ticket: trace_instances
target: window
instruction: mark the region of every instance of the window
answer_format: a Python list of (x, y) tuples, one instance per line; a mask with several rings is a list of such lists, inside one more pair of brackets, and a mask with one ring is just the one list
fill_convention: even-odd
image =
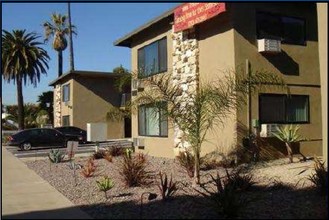
[(69, 101), (70, 99), (70, 84), (65, 84), (67, 85), (63, 85), (62, 90), (63, 95), (62, 97), (62, 101), (65, 102)]
[(167, 39), (163, 38), (138, 50), (138, 62), (139, 78), (153, 75), (161, 72), (165, 72), (167, 69)]
[(270, 14), (263, 12), (257, 12), (256, 18), (257, 20), (257, 39), (261, 39), (265, 38), (272, 39), (281, 40), (282, 43), (290, 44), (305, 45), (305, 22), (303, 19), (285, 16)]
[(70, 124), (70, 116), (68, 115), (64, 116), (62, 118), (62, 126), (69, 126)]
[[(164, 113), (164, 110), (150, 105), (143, 105), (139, 107), (138, 117), (139, 135), (144, 136), (156, 136), (167, 137), (168, 135), (168, 122), (167, 117)], [(162, 104), (166, 105), (166, 102)]]
[(261, 123), (281, 123), (285, 124), (292, 123), (309, 123), (309, 96), (305, 95), (294, 95), (286, 96), (288, 95), (268, 94), (261, 94), (259, 97), (259, 116)]

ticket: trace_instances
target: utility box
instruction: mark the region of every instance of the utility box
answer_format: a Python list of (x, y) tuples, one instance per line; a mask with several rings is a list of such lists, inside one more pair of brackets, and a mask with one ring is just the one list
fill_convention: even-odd
[(107, 139), (107, 124), (105, 123), (87, 123), (87, 141), (95, 142), (96, 141), (106, 141)]

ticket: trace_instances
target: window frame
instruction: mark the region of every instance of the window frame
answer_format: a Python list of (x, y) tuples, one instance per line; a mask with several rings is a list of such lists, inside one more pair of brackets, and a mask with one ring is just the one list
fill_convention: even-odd
[[(63, 115), (62, 118), (62, 126), (70, 126), (70, 115)], [(65, 125), (64, 122), (64, 118), (68, 118), (68, 125)]]
[[(283, 94), (264, 93), (260, 93), (258, 97), (258, 106), (259, 120), (260, 124), (310, 124), (310, 95), (294, 94), (287, 95)], [(262, 113), (261, 100), (262, 97), (283, 97), (284, 99), (284, 111), (285, 115), (284, 116), (285, 120), (283, 121), (278, 121), (266, 122), (262, 121), (261, 114)], [(305, 97), (306, 99), (306, 112), (306, 121), (288, 121), (288, 106), (287, 108), (288, 99), (289, 97), (293, 98), (294, 97)]]
[[(62, 101), (65, 102), (69, 102), (70, 100), (70, 83), (68, 83), (63, 85), (62, 86)], [(67, 96), (67, 100), (65, 100), (65, 95), (64, 97), (65, 93), (65, 88), (69, 88), (67, 89), (68, 93)]]
[[(256, 38), (258, 39), (262, 39), (265, 37), (259, 37), (260, 33), (257, 16), (259, 14), (267, 15), (269, 16), (273, 16), (279, 18), (280, 24), (280, 36), (277, 37), (280, 38), (281, 44), (294, 45), (306, 46), (307, 42), (306, 31), (306, 19), (301, 17), (291, 16), (279, 13), (268, 12), (266, 11), (258, 10), (257, 9), (255, 19), (256, 17)], [(285, 38), (284, 26), (284, 22), (283, 19), (285, 18), (289, 18), (298, 20), (302, 21), (303, 25), (303, 35), (301, 36), (303, 39), (301, 43), (298, 43), (283, 39)]]
[[(137, 69), (139, 70), (138, 73), (138, 79), (141, 79), (153, 76), (159, 74), (164, 73), (168, 71), (168, 47), (167, 36), (152, 42), (142, 47), (137, 50)], [(145, 49), (155, 43), (157, 44), (157, 48), (158, 64), (158, 72), (154, 72), (149, 74), (150, 75), (144, 75), (140, 74), (140, 52), (143, 56), (143, 64), (145, 69), (145, 55), (146, 57)], [(166, 48), (165, 55), (166, 53), (165, 60), (166, 64), (164, 70), (161, 70), (161, 66), (160, 61), (162, 56), (159, 55), (161, 55), (160, 48), (160, 43), (163, 39), (166, 43)]]
[[(163, 116), (164, 115), (160, 113), (163, 111), (161, 108), (157, 108), (160, 110), (159, 115), (158, 123), (159, 131), (159, 135), (149, 135), (145, 133), (146, 134), (142, 134), (140, 126), (141, 117), (140, 119), (140, 113), (139, 109), (142, 107), (147, 108), (147, 107), (151, 107), (155, 108), (156, 107), (151, 104), (144, 104), (139, 106), (138, 107), (138, 112), (137, 116), (138, 126), (138, 136), (151, 137), (168, 138), (168, 130), (169, 132), (168, 123), (168, 116), (166, 116), (167, 124), (167, 128), (166, 135), (162, 135), (161, 120), (161, 119)], [(144, 115), (144, 122), (143, 122), (145, 126), (145, 132), (146, 130), (146, 118)], [(164, 104), (167, 106), (167, 103), (165, 102), (161, 102)]]

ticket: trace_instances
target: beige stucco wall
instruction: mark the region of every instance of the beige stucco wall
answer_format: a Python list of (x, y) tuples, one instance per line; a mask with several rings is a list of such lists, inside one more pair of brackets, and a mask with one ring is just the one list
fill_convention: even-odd
[[(137, 138), (135, 137), (144, 138), (145, 148), (141, 150), (137, 149), (136, 150), (153, 156), (174, 158), (174, 134), (172, 125), (169, 125), (172, 123), (168, 123), (168, 137), (156, 137), (138, 136), (138, 116), (136, 112), (133, 112), (132, 117), (132, 137)], [(171, 26), (168, 22), (163, 24), (157, 25), (156, 30), (150, 31), (142, 35), (145, 37), (138, 38), (134, 43), (131, 51), (132, 59), (132, 70), (137, 72), (137, 53), (138, 49), (162, 38), (166, 36), (167, 38), (167, 53), (168, 61), (167, 59), (168, 67), (168, 73), (171, 73), (172, 69), (171, 65), (172, 63), (172, 49)], [(132, 100), (134, 97), (132, 95)]]
[(328, 69), (327, 65), (328, 59), (327, 53), (328, 45), (328, 35), (327, 37), (328, 29), (328, 7), (327, 3), (317, 3), (318, 21), (319, 44), (320, 67), (321, 90), (322, 110), (322, 123), (323, 145), (323, 156), (327, 167), (328, 155), (328, 142), (327, 137), (328, 133), (328, 122), (327, 124), (328, 116), (328, 104), (327, 102), (328, 98), (327, 93), (328, 95)]
[[(199, 48), (199, 68), (201, 87), (203, 83), (206, 83), (221, 78), (229, 71), (234, 71), (235, 67), (234, 57), (235, 59), (234, 42), (234, 33), (232, 29), (232, 25), (230, 11), (228, 11), (223, 14), (203, 23), (197, 27)], [(236, 110), (232, 109), (232, 114), (223, 120), (223, 123), (216, 126), (207, 133), (206, 140), (202, 146), (202, 155), (206, 154), (218, 149), (222, 153), (227, 154), (233, 149), (236, 144)]]
[(103, 122), (107, 123), (107, 139), (118, 138), (124, 138), (124, 125), (122, 121), (118, 122), (108, 121), (106, 118), (106, 113), (108, 112), (111, 105), (119, 105), (121, 98), (120, 94), (114, 89), (113, 84), (113, 79), (98, 77), (97, 78), (89, 77), (76, 76), (73, 81), (72, 96), (74, 101), (73, 106), (71, 110), (69, 110), (72, 115), (72, 124), (83, 129), (87, 130), (87, 123), (92, 123)]
[[(69, 115), (70, 117), (70, 125), (73, 125), (73, 111), (72, 107), (74, 103), (74, 96), (73, 98), (74, 93), (73, 89), (74, 87), (74, 83), (73, 79), (71, 79), (65, 82), (66, 83), (61, 84), (61, 101), (61, 126), (63, 122), (62, 117), (65, 116)], [(64, 101), (63, 103), (63, 86), (69, 84), (70, 90), (69, 88), (70, 93), (69, 97), (69, 101), (65, 103)]]
[[(269, 4), (259, 3), (240, 3), (233, 6), (234, 16), (235, 66), (244, 65), (247, 58), (253, 70), (265, 70), (280, 75), (284, 79), (287, 84), (294, 84), (290, 86), (291, 94), (300, 94), (309, 95), (310, 103), (310, 124), (301, 124), (301, 135), (311, 140), (301, 143), (301, 152), (310, 156), (322, 154), (321, 149), (322, 130), (321, 127), (321, 102), (319, 64), (318, 46), (317, 37), (317, 21), (315, 4), (306, 3), (285, 3), (284, 7), (280, 7), (280, 3), (275, 6), (273, 3), (269, 8)], [(270, 12), (292, 16), (301, 17), (306, 19), (306, 46), (282, 44), (282, 53), (275, 55), (263, 55), (257, 51), (256, 30), (256, 10)], [(252, 100), (252, 118), (258, 119), (258, 95), (255, 95)], [(247, 126), (247, 110), (238, 112), (238, 120)], [(284, 91), (270, 90), (265, 93), (284, 93)]]

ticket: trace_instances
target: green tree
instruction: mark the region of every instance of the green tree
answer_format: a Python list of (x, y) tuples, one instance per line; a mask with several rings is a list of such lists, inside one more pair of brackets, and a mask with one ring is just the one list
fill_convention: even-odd
[[(248, 77), (245, 73), (236, 72), (233, 74), (227, 74), (224, 78), (218, 79), (214, 79), (210, 82), (200, 83), (195, 93), (188, 96), (182, 96), (182, 89), (177, 85), (173, 84), (172, 74), (162, 74), (149, 77), (144, 79), (145, 87), (153, 89), (146, 89), (137, 96), (132, 102), (133, 111), (136, 112), (139, 105), (145, 104), (149, 104), (158, 109), (162, 109), (171, 120), (184, 134), (184, 138), (191, 145), (190, 149), (194, 155), (195, 161), (194, 172), (195, 184), (200, 184), (200, 156), (203, 142), (206, 140), (206, 134), (217, 125), (223, 125), (224, 119), (234, 112), (246, 102), (246, 96), (249, 91), (254, 92), (261, 88), (265, 89), (270, 83), (281, 87), (285, 85), (283, 80), (276, 75), (264, 72), (255, 72)], [(163, 105), (164, 101), (168, 105)], [(250, 89), (248, 91), (248, 84)]]
[(39, 103), (39, 107), (41, 110), (45, 110), (47, 112), (48, 118), (49, 119), (51, 124), (53, 124), (53, 91), (46, 91), (48, 92), (43, 92), (42, 94), (38, 96), (38, 98), (37, 102)]
[(44, 44), (36, 40), (40, 37), (35, 33), (26, 33), (26, 30), (13, 30), (12, 33), (2, 29), (2, 71), (3, 79), (9, 83), (9, 82), (13, 81), (17, 86), (18, 121), (19, 128), (20, 130), (24, 129), (24, 102), (23, 97), (22, 84), (26, 85), (27, 80), (36, 87), (37, 84), (40, 80), (40, 75), (47, 73), (49, 57), (47, 53), (44, 49), (39, 46)]
[[(40, 110), (38, 106), (34, 104), (30, 103), (26, 103), (24, 106), (24, 124), (26, 128), (33, 128), (38, 126), (37, 120), (36, 120), (38, 116)], [(6, 120), (10, 120), (15, 123), (18, 123), (18, 106), (16, 105), (10, 105), (6, 106), (6, 111), (7, 111), (9, 115), (6, 118)]]
[(114, 85), (117, 90), (117, 91), (126, 93), (131, 91), (131, 85), (132, 75), (127, 68), (126, 70), (121, 64), (119, 67), (115, 67), (112, 71), (113, 73), (118, 74), (123, 74), (115, 80)]
[(57, 51), (58, 53), (58, 76), (61, 76), (63, 72), (63, 60), (62, 53), (67, 47), (67, 38), (70, 33), (70, 29), (74, 35), (75, 33), (76, 35), (75, 29), (76, 29), (74, 25), (71, 25), (71, 29), (66, 15), (64, 15), (53, 13), (51, 17), (51, 22), (47, 21), (43, 24), (43, 25), (45, 32), (45, 42), (47, 42), (52, 36), (53, 40), (52, 45), (53, 49)]

